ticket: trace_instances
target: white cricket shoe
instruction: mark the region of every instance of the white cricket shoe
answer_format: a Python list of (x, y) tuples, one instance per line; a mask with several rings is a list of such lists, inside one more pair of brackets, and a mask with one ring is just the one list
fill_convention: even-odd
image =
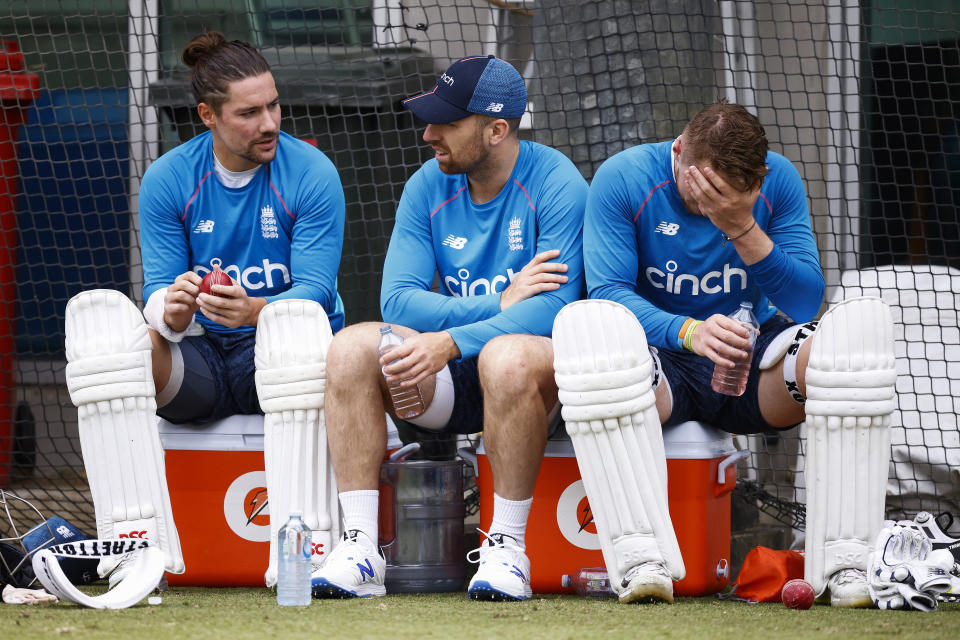
[(319, 568), (315, 569), (311, 577), (313, 598), (347, 598), (377, 596), (382, 596), (386, 594), (384, 583), (386, 564), (382, 551), (367, 535), (358, 530), (351, 530), (344, 533), (341, 540)]
[(870, 608), (875, 606), (874, 602), (870, 595), (868, 583), (865, 571), (857, 569), (849, 568), (835, 572), (828, 580), (826, 588), (816, 602), (829, 603), (832, 607), (847, 608)]
[(633, 567), (626, 572), (621, 583), (621, 590), (618, 597), (621, 603), (627, 603), (644, 601), (674, 603), (672, 576), (662, 562), (643, 562)]
[(530, 562), (523, 547), (519, 546), (513, 537), (505, 534), (487, 534), (481, 531), (486, 537), (480, 547), (469, 552), (466, 557), (470, 562), (479, 564), (478, 570), (471, 580), (468, 587), (468, 596), (475, 600), (512, 601), (529, 599), (533, 595), (530, 583)]

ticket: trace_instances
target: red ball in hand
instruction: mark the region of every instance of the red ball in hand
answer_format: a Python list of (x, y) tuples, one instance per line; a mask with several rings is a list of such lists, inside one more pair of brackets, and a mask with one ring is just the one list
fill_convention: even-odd
[(813, 587), (807, 581), (800, 579), (792, 579), (785, 584), (781, 592), (781, 599), (783, 603), (787, 608), (804, 610), (810, 609), (813, 604), (815, 599), (815, 595)]
[(215, 268), (205, 275), (202, 280), (200, 287), (200, 292), (212, 295), (217, 295), (210, 290), (213, 285), (222, 285), (231, 286), (233, 283), (228, 274), (219, 268)]

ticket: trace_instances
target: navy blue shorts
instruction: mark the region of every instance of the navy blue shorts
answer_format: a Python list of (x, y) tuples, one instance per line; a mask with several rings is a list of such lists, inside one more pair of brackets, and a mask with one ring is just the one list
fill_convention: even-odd
[(401, 422), (419, 432), (430, 434), (472, 434), (483, 430), (483, 398), (479, 379), (478, 362), (478, 355), (474, 357), (448, 361), (447, 365), (450, 371), (454, 395), (454, 402), (450, 419), (442, 429), (427, 429), (410, 422), (394, 418), (394, 422)]
[(456, 360), (448, 361), (454, 392), (454, 403), (450, 419), (440, 433), (469, 434), (482, 431), (484, 418), (482, 390), (479, 379), (478, 362), (478, 356)]
[(158, 415), (173, 423), (216, 421), (235, 414), (262, 414), (256, 390), (254, 356), (255, 332), (232, 333), (220, 334), (207, 331), (203, 336), (188, 336), (179, 343), (184, 363), (184, 377), (179, 391), (172, 401), (158, 410)]
[(664, 427), (692, 420), (701, 421), (730, 433), (743, 434), (774, 432), (783, 430), (769, 425), (762, 417), (759, 406), (758, 387), (760, 374), (759, 363), (770, 342), (782, 332), (797, 323), (782, 316), (775, 316), (761, 326), (754, 352), (746, 389), (742, 396), (736, 397), (717, 393), (710, 387), (715, 364), (707, 358), (687, 351), (681, 352), (659, 348), (658, 352), (663, 373), (669, 382), (673, 398), (672, 412)]

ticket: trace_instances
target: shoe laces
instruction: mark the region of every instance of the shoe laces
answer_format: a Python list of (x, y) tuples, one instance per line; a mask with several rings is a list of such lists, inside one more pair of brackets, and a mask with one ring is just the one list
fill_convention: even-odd
[(672, 580), (672, 574), (670, 574), (663, 563), (658, 561), (648, 561), (630, 568), (623, 577), (623, 585), (626, 586), (637, 574), (644, 573), (648, 574), (652, 573)]
[(483, 534), (485, 539), (478, 548), (471, 550), (466, 556), (468, 561), (475, 564), (495, 560), (500, 556), (504, 556), (503, 561), (512, 564), (516, 563), (525, 553), (525, 549), (517, 544), (516, 539), (507, 534), (497, 533), (491, 534), (477, 527), (477, 531)]
[(360, 555), (360, 556), (370, 554), (375, 551), (383, 558), (383, 553), (379, 546), (373, 543), (370, 538), (357, 529), (353, 529), (343, 533), (341, 537), (341, 542), (333, 550), (330, 555), (331, 559), (345, 554)]

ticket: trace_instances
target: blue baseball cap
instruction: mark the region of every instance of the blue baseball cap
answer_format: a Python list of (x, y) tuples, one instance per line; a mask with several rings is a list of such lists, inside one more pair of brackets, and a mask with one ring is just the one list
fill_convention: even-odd
[(518, 71), (509, 63), (494, 56), (464, 57), (451, 65), (440, 77), (435, 87), (430, 91), (406, 99), (401, 103), (427, 124), (444, 124), (465, 118), (472, 114), (479, 114), (508, 119), (521, 117), (527, 106), (527, 91), (523, 80)]

